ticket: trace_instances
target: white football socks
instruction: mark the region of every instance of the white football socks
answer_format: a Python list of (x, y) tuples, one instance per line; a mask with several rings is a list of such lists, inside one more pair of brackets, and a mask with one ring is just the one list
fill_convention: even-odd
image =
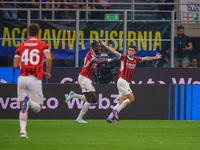
[(125, 107), (132, 102), (129, 101), (129, 99), (127, 99), (123, 101), (121, 105), (119, 105), (119, 107), (115, 110), (118, 112), (119, 112)]
[(27, 112), (23, 113), (21, 112), (23, 111), (20, 111), (19, 116), (20, 129), (20, 133), (24, 133), (26, 136), (26, 128), (28, 115)]
[(81, 111), (80, 112), (78, 117), (77, 120), (81, 120), (88, 110), (88, 109), (91, 105), (92, 104), (86, 101), (83, 106)]
[(41, 110), (40, 104), (37, 103), (31, 100), (29, 100), (29, 104), (30, 108), (36, 113), (39, 113)]
[[(111, 120), (114, 116), (113, 112), (111, 112), (111, 115), (110, 113), (109, 118), (111, 118)], [(115, 110), (119, 107), (119, 103), (112, 109)]]
[(73, 98), (77, 98), (81, 100), (86, 101), (86, 99), (85, 95), (81, 95), (81, 94), (74, 93)]

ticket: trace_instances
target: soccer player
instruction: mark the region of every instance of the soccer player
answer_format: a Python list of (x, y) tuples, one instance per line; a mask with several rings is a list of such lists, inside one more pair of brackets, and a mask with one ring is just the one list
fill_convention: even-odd
[(43, 103), (42, 81), (43, 71), (43, 61), (44, 55), (46, 58), (46, 72), (44, 72), (44, 75), (48, 78), (52, 77), (50, 73), (51, 69), (51, 65), (52, 63), (50, 50), (49, 45), (37, 39), (38, 37), (40, 28), (38, 24), (32, 23), (28, 28), (28, 32), (29, 38), (26, 42), (21, 43), (15, 52), (14, 60), (13, 64), (14, 68), (20, 68), (20, 73), (18, 78), (18, 82), (17, 86), (18, 90), (17, 95), (18, 93), (18, 99), (20, 102), (21, 106), (21, 110), (19, 114), (20, 132), (20, 137), (23, 138), (28, 138), (27, 135), (26, 128), (28, 116), (28, 112), (29, 106), (35, 113), (39, 113), (41, 111)]
[(85, 102), (76, 120), (77, 123), (88, 123), (82, 119), (88, 110), (89, 107), (93, 104), (97, 102), (97, 97), (94, 86), (93, 87), (91, 77), (96, 68), (97, 64), (104, 63), (112, 62), (117, 60), (118, 58), (116, 57), (112, 59), (100, 60), (98, 58), (97, 54), (100, 54), (101, 52), (101, 45), (99, 42), (95, 41), (92, 45), (92, 50), (89, 51), (84, 59), (84, 65), (78, 77), (78, 82), (82, 90), (82, 93), (85, 95), (78, 94), (72, 91), (69, 94), (65, 102), (66, 103), (73, 98), (78, 98), (81, 100), (85, 101)]
[(117, 86), (119, 93), (119, 101), (117, 105), (116, 105), (111, 113), (107, 119), (107, 122), (112, 123), (114, 123), (113, 118), (114, 116), (119, 122), (119, 112), (126, 106), (135, 100), (132, 90), (130, 88), (130, 79), (136, 66), (136, 65), (138, 62), (155, 60), (157, 59), (161, 59), (162, 57), (163, 56), (159, 53), (156, 53), (156, 56), (152, 57), (145, 57), (143, 58), (134, 56), (136, 52), (137, 49), (136, 46), (132, 45), (131, 44), (128, 48), (128, 55), (124, 55), (119, 53), (105, 44), (107, 43), (101, 40), (100, 39), (101, 44), (112, 53), (117, 56), (120, 60), (121, 62), (119, 78), (117, 82)]

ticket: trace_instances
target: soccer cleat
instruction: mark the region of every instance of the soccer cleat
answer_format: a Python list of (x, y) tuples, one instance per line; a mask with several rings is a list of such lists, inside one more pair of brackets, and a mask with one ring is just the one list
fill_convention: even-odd
[(20, 138), (28, 138), (26, 134), (22, 133), (20, 133)]
[(82, 119), (78, 119), (80, 120), (76, 120), (76, 123), (89, 123), (87, 122)]
[(119, 121), (119, 113), (115, 110), (113, 110), (113, 113), (117, 121)]
[(108, 118), (105, 120), (110, 123), (116, 123), (112, 120), (114, 119)]
[(72, 92), (71, 90), (68, 96), (65, 101), (65, 103), (66, 103), (72, 99), (74, 94), (73, 90)]
[(24, 103), (21, 109), (22, 113), (24, 113), (28, 111), (29, 105), (29, 97), (27, 95), (24, 99)]

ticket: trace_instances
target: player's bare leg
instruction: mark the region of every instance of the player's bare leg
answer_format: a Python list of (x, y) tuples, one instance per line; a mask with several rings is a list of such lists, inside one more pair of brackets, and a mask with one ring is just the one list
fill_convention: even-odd
[[(113, 119), (114, 115), (113, 111), (112, 111), (108, 118), (105, 120), (110, 123), (114, 123)], [(122, 97), (119, 97), (119, 101), (117, 105), (112, 109), (115, 110), (120, 106), (120, 104), (127, 98)]]
[(128, 99), (124, 98), (119, 98), (119, 105), (115, 110), (114, 108), (113, 113), (116, 119), (119, 121), (119, 112), (129, 104), (135, 100), (133, 93), (132, 92), (126, 96), (127, 98)]
[[(123, 109), (129, 104), (135, 100), (133, 93), (132, 92), (126, 96), (127, 98), (128, 99), (124, 99), (116, 110), (117, 114), (116, 112), (116, 116), (115, 113), (113, 112), (116, 118), (117, 117), (119, 116), (117, 116), (119, 112)], [(118, 118), (118, 119), (119, 119), (120, 118)]]
[(118, 113), (125, 107), (129, 104), (135, 100), (133, 93), (132, 92), (126, 96), (127, 98), (126, 100), (125, 98), (116, 110)]

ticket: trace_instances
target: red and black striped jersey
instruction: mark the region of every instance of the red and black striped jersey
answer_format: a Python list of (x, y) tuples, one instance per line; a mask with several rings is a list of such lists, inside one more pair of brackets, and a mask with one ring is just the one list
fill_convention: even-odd
[(94, 58), (98, 58), (98, 56), (93, 52), (95, 51), (91, 50), (86, 54), (86, 57), (84, 59), (84, 66), (82, 68), (81, 72), (79, 74), (84, 76), (88, 78), (91, 78), (93, 73), (94, 72), (97, 65), (97, 64), (92, 62), (92, 61)]
[(137, 63), (141, 61), (143, 59), (140, 57), (134, 56), (134, 58), (132, 59), (130, 58), (126, 55), (121, 54), (120, 61), (121, 59), (120, 72), (119, 77), (120, 77), (127, 81), (128, 82), (130, 82), (130, 79), (137, 64)]
[(32, 38), (20, 44), (15, 52), (15, 57), (20, 57), (20, 72), (19, 76), (27, 76), (32, 75), (36, 77), (40, 80), (42, 80), (43, 72), (43, 64), (44, 52), (46, 51), (50, 51), (49, 45), (37, 39)]

